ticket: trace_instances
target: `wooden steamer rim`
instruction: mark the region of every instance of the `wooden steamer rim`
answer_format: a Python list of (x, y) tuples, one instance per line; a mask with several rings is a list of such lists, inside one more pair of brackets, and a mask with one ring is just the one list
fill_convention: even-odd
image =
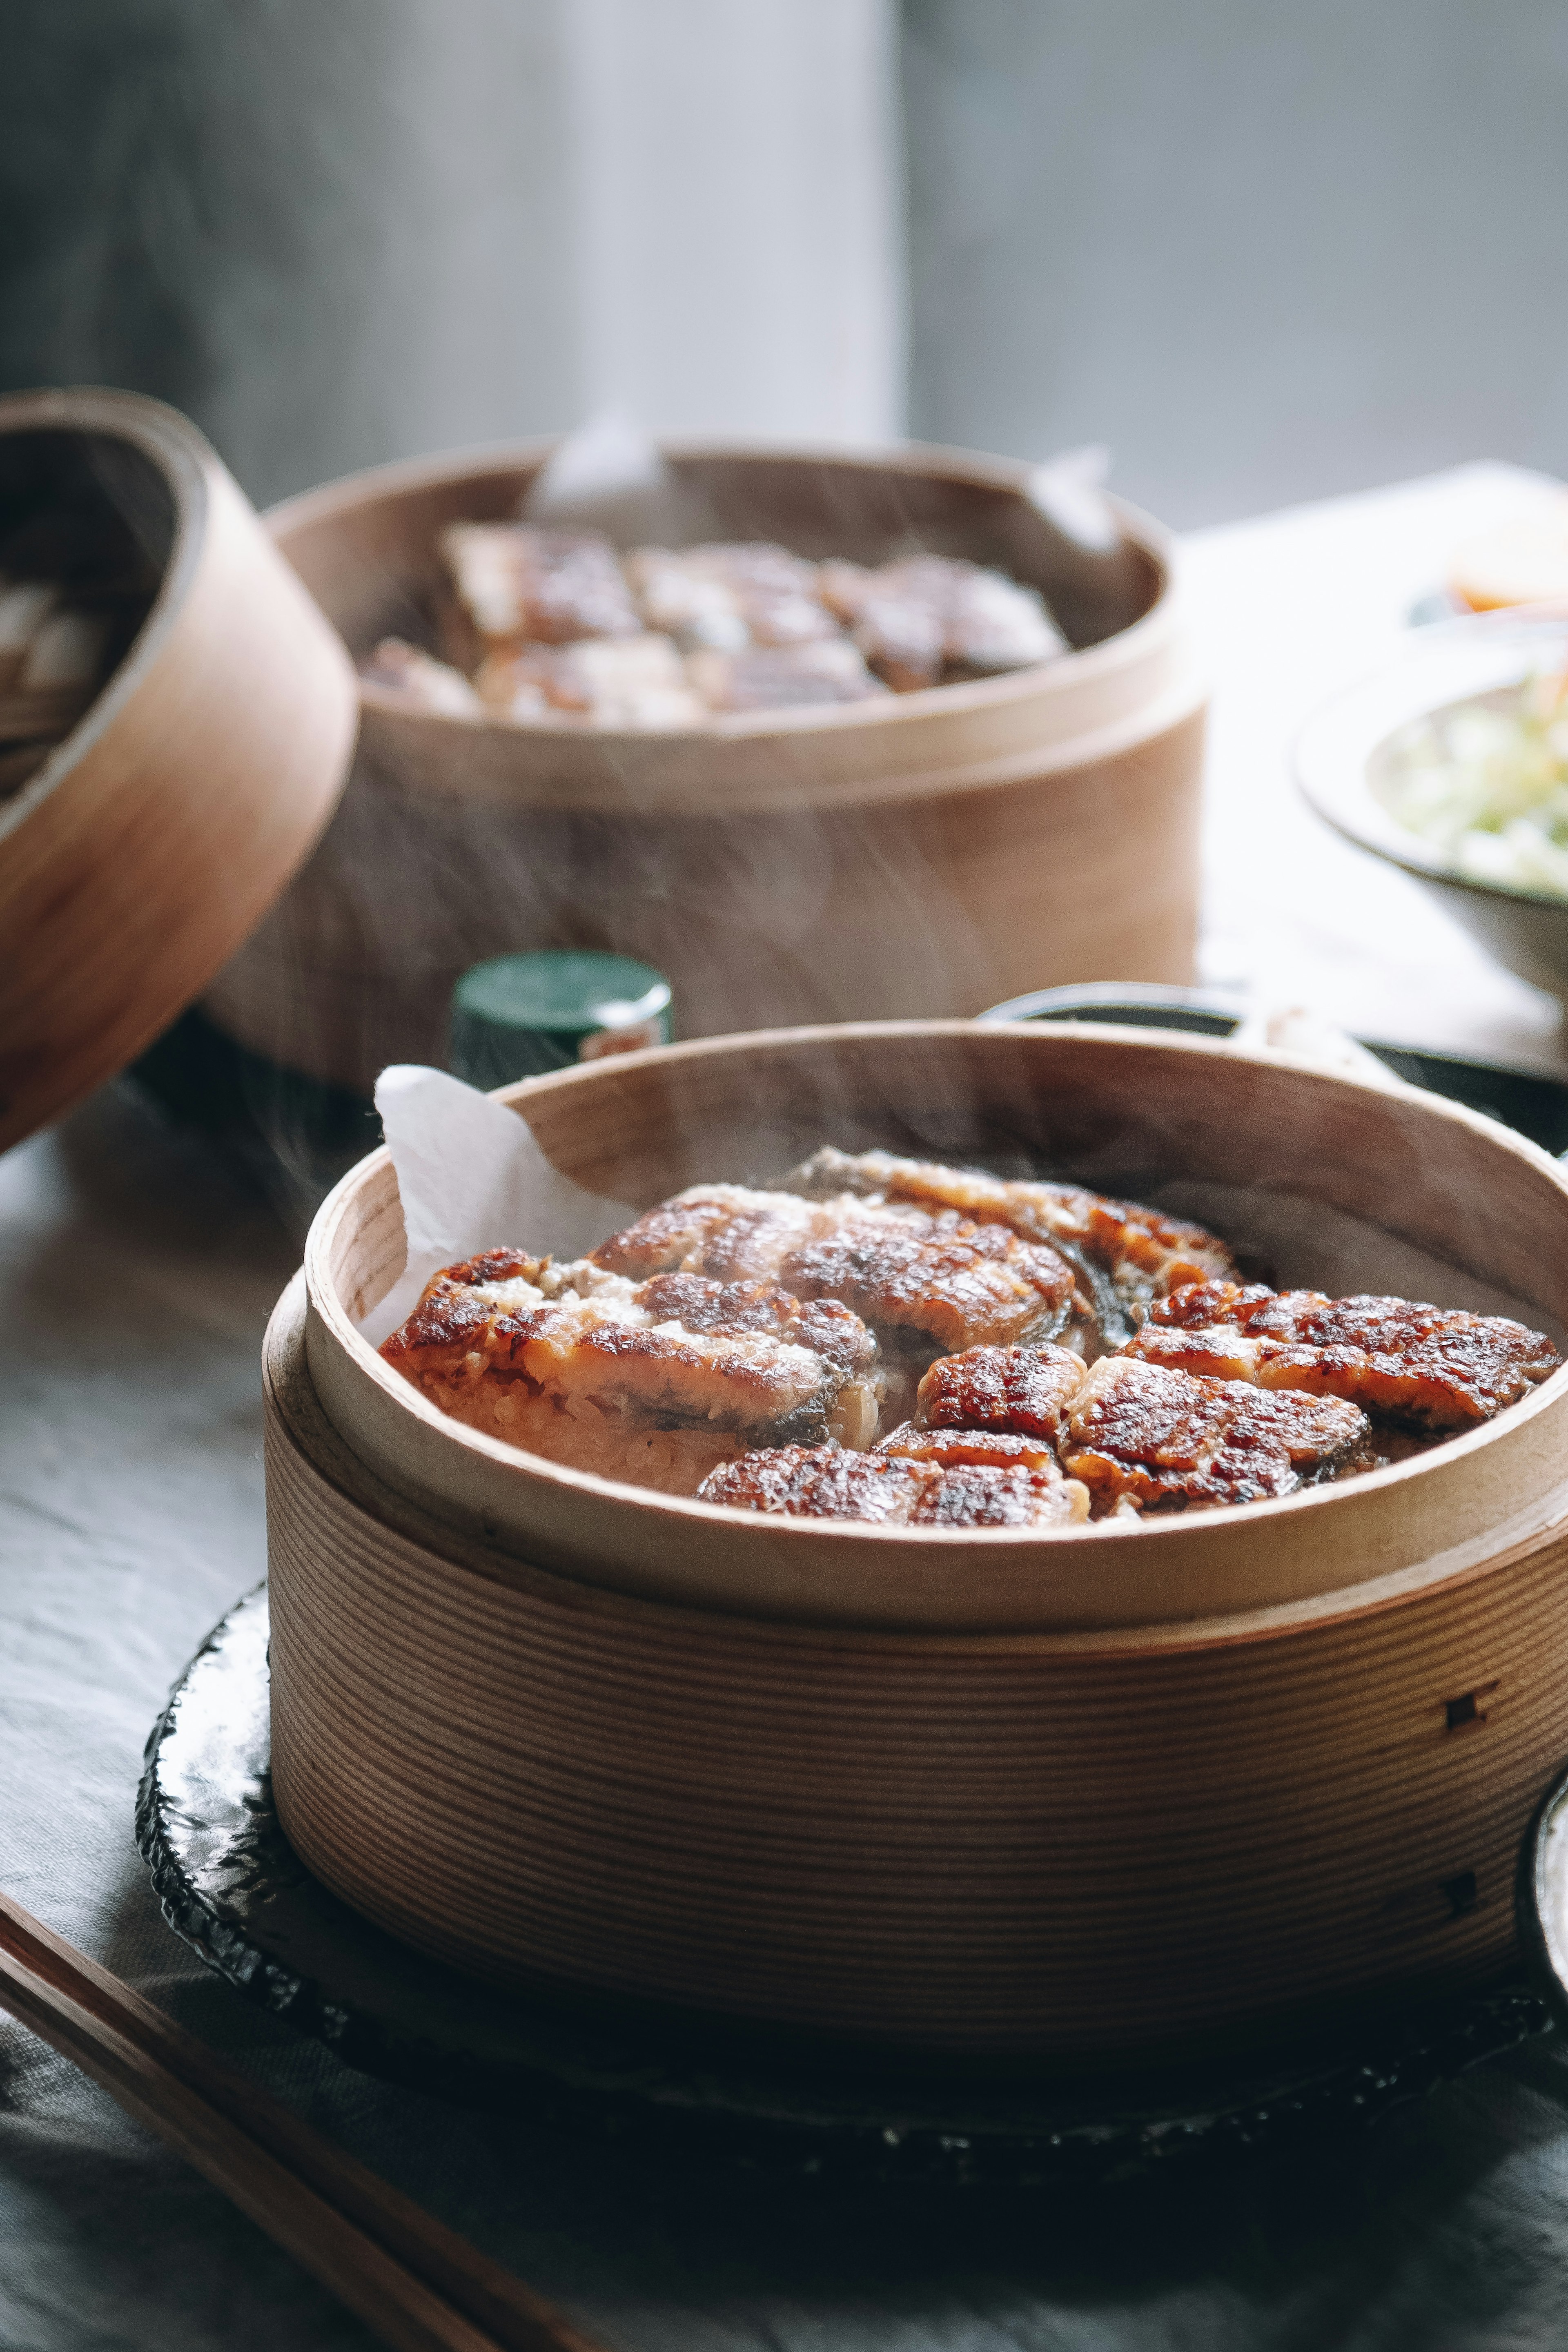
[[(684, 1606), (822, 1626), (1047, 1634), (1157, 1645), (1220, 1635), (1252, 1639), (1436, 1590), (1557, 1528), (1568, 1512), (1568, 1367), (1504, 1415), (1424, 1456), (1283, 1500), (1140, 1523), (1109, 1522), (1044, 1538), (1027, 1531), (901, 1529), (741, 1515), (623, 1486), (528, 1456), (445, 1418), (361, 1339), (354, 1318), (391, 1287), (404, 1256), (394, 1172), (384, 1150), (354, 1169), (321, 1208), (306, 1244), (306, 1349), (311, 1381), (330, 1423), (378, 1483), (484, 1548), (487, 1574), (504, 1583), (528, 1562), (598, 1586)], [(1384, 1229), (1527, 1303), (1561, 1328), (1568, 1322), (1568, 1174), (1540, 1150), (1481, 1116), (1412, 1089), (1356, 1080), (1168, 1033), (947, 1022), (863, 1024), (747, 1034), (624, 1056), (503, 1089), (499, 1098), (525, 1112), (549, 1158), (589, 1190), (643, 1204), (700, 1177), (755, 1175), (789, 1163), (789, 1143), (892, 1141), (925, 1133), (945, 1096), (972, 1122), (1030, 1110), (1062, 1104), (1107, 1140), (1155, 1138), (1170, 1169), (1230, 1181), (1291, 1170), (1293, 1191), (1338, 1209), (1381, 1210)], [(1455, 1218), (1469, 1213), (1469, 1264), (1459, 1260)], [(755, 1159), (758, 1128), (772, 1139), (768, 1159)]]
[[(1170, 535), (1138, 509), (1110, 500), (1124, 537), (1122, 562), (1141, 573), (1136, 618), (1043, 666), (852, 705), (721, 715), (701, 730), (660, 732), (517, 726), (491, 718), (467, 721), (413, 710), (389, 689), (361, 680), (362, 755), (424, 793), (514, 807), (625, 811), (631, 803), (658, 813), (851, 809), (1042, 778), (1114, 758), (1190, 720), (1205, 703), (1208, 685), (1193, 657)], [(371, 469), (289, 499), (267, 517), (277, 542), (357, 653), (381, 632), (373, 605), (386, 578), (407, 576), (413, 541), (431, 548), (445, 521), (506, 517), (557, 444), (544, 440), (458, 452)], [(750, 472), (769, 481), (749, 496), (774, 516), (814, 473), (878, 484), (894, 518), (900, 484), (913, 496), (938, 486), (1025, 518), (1035, 539), (1050, 541), (1053, 527), (1028, 500), (1030, 466), (919, 443), (861, 450), (783, 444), (667, 440), (660, 446), (676, 470)]]
[(172, 507), (172, 534), (158, 588), (134, 643), (88, 712), (0, 814), (0, 1150), (61, 1113), (139, 1054), (205, 985), (252, 929), (307, 856), (335, 806), (355, 740), (354, 677), (344, 650), (202, 434), (172, 408), (133, 394), (75, 388), (0, 399), (0, 436), (73, 437), (122, 444), (149, 467)]

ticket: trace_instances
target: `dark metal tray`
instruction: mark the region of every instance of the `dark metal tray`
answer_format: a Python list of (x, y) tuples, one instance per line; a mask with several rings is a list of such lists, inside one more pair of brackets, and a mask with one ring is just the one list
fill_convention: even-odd
[[(138, 1839), (170, 1925), (235, 1988), (367, 2072), (477, 2108), (500, 2109), (672, 2162), (881, 2181), (1031, 2184), (1103, 2177), (1319, 2137), (1365, 2123), (1484, 2059), (1549, 2030), (1554, 1980), (1535, 1927), (1529, 1929), (1539, 1970), (1372, 2016), (1349, 2013), (1313, 2039), (1234, 2058), (1075, 2083), (1016, 2071), (972, 2078), (862, 2061), (852, 2051), (583, 2003), (494, 1990), (410, 1949), (352, 1911), (311, 1877), (285, 1838), (271, 1799), (266, 1588), (258, 1589), (220, 1622), (185, 1674), (151, 1735), (138, 1808)], [(1521, 1879), (1530, 1906), (1533, 1863)]]

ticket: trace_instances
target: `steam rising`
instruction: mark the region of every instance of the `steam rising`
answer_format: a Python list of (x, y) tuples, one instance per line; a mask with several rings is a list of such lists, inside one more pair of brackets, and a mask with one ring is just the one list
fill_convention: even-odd
[[(450, 991), (470, 963), (514, 950), (601, 947), (633, 956), (676, 978), (676, 1032), (695, 1036), (788, 1023), (974, 1013), (1002, 992), (997, 941), (981, 935), (950, 886), (956, 821), (893, 776), (850, 793), (823, 804), (810, 724), (749, 736), (734, 813), (681, 799), (678, 737), (658, 750), (591, 738), (595, 789), (583, 794), (549, 766), (556, 757), (583, 776), (584, 738), (558, 748), (547, 737), (411, 720), (370, 709), (342, 807), (310, 865), (208, 1000), (228, 1032), (299, 1069), (366, 1095), (388, 1062), (445, 1062)], [(775, 538), (806, 556), (838, 554), (872, 563), (922, 551), (971, 557), (1039, 585), (1073, 645), (1092, 644), (1134, 619), (1153, 593), (1153, 569), (1138, 549), (1086, 547), (1036, 501), (947, 480), (938, 466), (908, 475), (845, 457), (775, 472), (759, 457), (661, 457), (644, 435), (609, 418), (562, 443), (521, 487), (530, 518), (593, 522), (624, 547), (655, 532), (670, 543)], [(430, 642), (437, 528), (458, 509), (413, 498), (394, 539), (363, 532), (358, 545), (300, 542), (292, 552), (358, 654), (389, 634)], [(468, 484), (459, 503), (472, 520), (503, 517), (518, 507), (518, 470), (500, 466)], [(1049, 900), (1051, 874), (1019, 876), (1018, 889)], [(1078, 473), (1080, 521), (1096, 497)]]

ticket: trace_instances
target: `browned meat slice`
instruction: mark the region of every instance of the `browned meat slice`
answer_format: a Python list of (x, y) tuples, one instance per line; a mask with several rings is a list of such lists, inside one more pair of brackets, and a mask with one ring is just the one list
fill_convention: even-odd
[(1030, 1467), (938, 1464), (936, 1482), (921, 1492), (908, 1517), (911, 1527), (985, 1528), (1068, 1527), (1088, 1517), (1088, 1495), (1082, 1486)]
[(904, 1525), (923, 1484), (936, 1483), (936, 1471), (915, 1475), (907, 1465), (876, 1454), (822, 1448), (787, 1447), (770, 1451), (748, 1453), (710, 1473), (698, 1490), (699, 1498), (752, 1511), (815, 1517), (890, 1521)]
[(842, 704), (885, 697), (889, 689), (870, 671), (857, 647), (846, 639), (831, 638), (823, 641), (723, 652), (710, 649), (691, 654), (685, 665), (691, 686), (706, 709), (715, 712), (740, 712), (804, 706)]
[(786, 647), (835, 638), (838, 629), (820, 593), (817, 566), (772, 543), (705, 544), (677, 551), (652, 547), (636, 551), (625, 559), (625, 573), (638, 599), (647, 626), (674, 635), (687, 649), (735, 653), (749, 647)]
[(629, 637), (585, 639), (567, 646), (522, 645), (498, 647), (487, 656), (475, 675), (474, 690), (486, 706), (502, 716), (528, 722), (559, 715), (577, 717), (601, 728), (682, 730), (707, 724), (707, 709), (689, 686), (681, 658), (670, 638), (655, 635)]
[(945, 1350), (1014, 1342), (1031, 1337), (1048, 1340), (1066, 1324), (1075, 1289), (1072, 1270), (1054, 1250), (1022, 1241), (1008, 1226), (963, 1221), (923, 1232), (894, 1221), (855, 1220), (827, 1236), (805, 1242), (784, 1256), (778, 1272), (781, 1284), (804, 1297), (839, 1298), (878, 1329), (910, 1332)]
[(800, 1241), (833, 1228), (833, 1204), (801, 1200), (782, 1192), (755, 1191), (735, 1184), (696, 1185), (650, 1210), (592, 1252), (594, 1261), (608, 1271), (643, 1278), (671, 1269), (702, 1273), (722, 1281), (772, 1279), (786, 1253)]
[(1038, 592), (967, 561), (926, 555), (892, 562), (870, 571), (841, 562), (821, 566), (821, 592), (832, 609), (851, 625), (857, 644), (873, 670), (899, 692), (936, 685), (945, 677), (994, 674), (1037, 663), (1066, 650), (1065, 641), (1049, 616)]
[(1125, 1497), (1140, 1509), (1166, 1510), (1249, 1502), (1291, 1494), (1299, 1487), (1372, 1465), (1370, 1429), (1364, 1412), (1336, 1398), (1262, 1392), (1248, 1384), (1198, 1377), (1124, 1356), (1110, 1356), (1092, 1368), (1072, 1410), (1061, 1452), (1065, 1468), (1092, 1492), (1096, 1516), (1103, 1516)]
[[(435, 1276), (411, 1318), (382, 1345), (382, 1355), (444, 1411), (494, 1437), (600, 1474), (689, 1494), (714, 1465), (752, 1446), (837, 1441), (864, 1447), (875, 1433), (878, 1411), (873, 1341), (844, 1309), (828, 1316), (780, 1297), (722, 1295), (722, 1286), (687, 1278), (678, 1301), (656, 1283), (643, 1289), (587, 1262), (560, 1265), (497, 1251)], [(810, 1345), (812, 1335), (828, 1339), (831, 1354)], [(699, 1328), (680, 1320), (682, 1306)]]
[(610, 542), (598, 533), (550, 530), (507, 523), (457, 523), (442, 533), (441, 547), (462, 604), (480, 641), (487, 646), (524, 640), (559, 645), (588, 637), (631, 637), (642, 633), (643, 625)]
[(1148, 1207), (1060, 1182), (1012, 1180), (877, 1151), (850, 1156), (829, 1146), (779, 1181), (780, 1189), (811, 1198), (854, 1193), (873, 1202), (954, 1210), (966, 1216), (1007, 1223), (1025, 1238), (1049, 1244), (1071, 1255), (1092, 1278), (1096, 1269), (1110, 1278), (1113, 1297), (1100, 1285), (1097, 1307), (1104, 1341), (1118, 1347), (1142, 1318), (1153, 1298), (1186, 1284), (1214, 1277), (1234, 1279), (1237, 1270), (1227, 1245), (1203, 1228)]
[(711, 1473), (699, 1490), (699, 1498), (754, 1511), (807, 1517), (865, 1520), (915, 1527), (1068, 1527), (1084, 1515), (1070, 1483), (1026, 1467), (956, 1465), (878, 1454), (852, 1454), (831, 1448), (787, 1448), (748, 1454)]
[(1455, 1431), (1488, 1419), (1516, 1402), (1559, 1367), (1562, 1358), (1549, 1339), (1510, 1318), (1476, 1315), (1390, 1297), (1358, 1295), (1337, 1300), (1312, 1291), (1281, 1292), (1212, 1280), (1183, 1288), (1155, 1306), (1130, 1351), (1147, 1361), (1276, 1390), (1300, 1391), (1344, 1398), (1389, 1421), (1429, 1432)]
[(923, 1428), (1002, 1432), (1054, 1444), (1087, 1375), (1083, 1360), (1068, 1349), (1048, 1347), (978, 1347), (938, 1359), (921, 1380), (915, 1420)]
[(734, 1338), (759, 1332), (811, 1352), (842, 1376), (843, 1384), (829, 1419), (829, 1433), (843, 1446), (864, 1449), (875, 1437), (883, 1387), (875, 1339), (860, 1318), (836, 1299), (803, 1300), (780, 1288), (762, 1282), (720, 1282), (692, 1274), (674, 1272), (654, 1276), (637, 1290), (637, 1305), (658, 1323), (674, 1322), (688, 1334)]
[(473, 719), (484, 717), (484, 707), (475, 688), (457, 668), (398, 638), (386, 638), (358, 666), (361, 677), (398, 695), (410, 707), (450, 717)]
[(924, 1351), (1052, 1336), (1065, 1324), (1074, 1297), (1073, 1271), (1055, 1251), (1020, 1239), (1009, 1227), (905, 1208), (883, 1208), (853, 1198), (809, 1202), (787, 1193), (718, 1185), (696, 1187), (653, 1209), (594, 1251), (594, 1261), (607, 1270), (640, 1277), (674, 1268), (720, 1280), (772, 1282), (805, 1299), (838, 1299), (886, 1338), (897, 1335)]
[(861, 1318), (835, 1299), (804, 1300), (767, 1283), (721, 1282), (683, 1272), (661, 1274), (641, 1286), (638, 1303), (657, 1320), (671, 1319), (689, 1332), (735, 1336), (749, 1331), (766, 1331), (807, 1347), (852, 1375), (866, 1375), (875, 1367), (876, 1342)]
[(953, 1428), (927, 1429), (909, 1420), (878, 1441), (873, 1450), (878, 1454), (950, 1465), (1020, 1466), (1039, 1471), (1050, 1479), (1062, 1476), (1055, 1452), (1049, 1440), (997, 1430)]

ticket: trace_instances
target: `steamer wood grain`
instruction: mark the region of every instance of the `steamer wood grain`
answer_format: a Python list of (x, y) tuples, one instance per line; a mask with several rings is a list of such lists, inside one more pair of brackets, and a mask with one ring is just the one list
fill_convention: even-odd
[[(1568, 1498), (1560, 1492), (1568, 1374), (1451, 1449), (1283, 1503), (1046, 1540), (1003, 1531), (939, 1536), (728, 1516), (531, 1463), (443, 1420), (356, 1339), (349, 1309), (379, 1295), (402, 1265), (395, 1190), (372, 1159), (324, 1207), (267, 1348), (275, 1782), (282, 1821), (309, 1865), (356, 1906), (419, 1947), (497, 1982), (546, 1983), (976, 2059), (1006, 2054), (1066, 2069), (1285, 2029), (1334, 2004), (1481, 1979), (1511, 1955), (1513, 1862), (1532, 1805), (1568, 1743)], [(1000, 1136), (1075, 1169), (1156, 1142), (1168, 1170), (1265, 1182), (1283, 1165), (1304, 1208), (1382, 1206), (1389, 1240), (1448, 1249), (1464, 1281), (1507, 1286), (1559, 1327), (1568, 1307), (1568, 1181), (1544, 1154), (1450, 1106), (1183, 1041), (952, 1024), (751, 1036), (632, 1057), (511, 1090), (554, 1162), (598, 1192), (645, 1201), (694, 1175), (750, 1174), (824, 1137), (994, 1150)]]
[(0, 435), (93, 434), (137, 451), (165, 487), (174, 508), (173, 538), (159, 594), (133, 647), (86, 716), (0, 814), (0, 1150), (56, 1116), (137, 1055), (205, 985), (302, 862), (333, 807), (354, 740), (354, 681), (343, 650), (204, 439), (176, 412), (127, 393), (23, 394), (0, 402)]
[[(1189, 979), (1195, 939), (1198, 792), (1205, 690), (1193, 661), (1163, 533), (1125, 509), (1126, 548), (1110, 561), (1072, 550), (1028, 498), (1029, 467), (942, 450), (895, 450), (875, 457), (691, 446), (670, 451), (697, 536), (781, 538), (802, 551), (874, 556), (908, 539), (999, 563), (1045, 588), (1082, 650), (1032, 670), (854, 705), (724, 717), (704, 731), (674, 735), (462, 723), (408, 710), (382, 688), (363, 687), (361, 752), (339, 816), (313, 861), (209, 992), (207, 1010), (240, 1041), (287, 1064), (368, 1091), (388, 1060), (444, 1058), (450, 988), (472, 961), (520, 948), (612, 943), (670, 976), (682, 1034), (841, 1016), (964, 1013), (1053, 979)], [(278, 543), (355, 650), (428, 625), (441, 529), (454, 519), (509, 516), (549, 446), (380, 469), (294, 499), (271, 518)]]

